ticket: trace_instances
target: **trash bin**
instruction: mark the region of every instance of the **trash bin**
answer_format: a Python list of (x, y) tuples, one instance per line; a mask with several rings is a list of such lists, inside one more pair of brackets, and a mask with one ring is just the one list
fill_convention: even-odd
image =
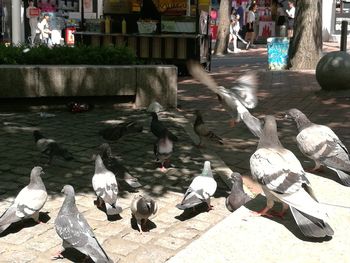
[(268, 66), (269, 70), (282, 70), (287, 68), (288, 56), (289, 42), (289, 38), (283, 37), (272, 37), (267, 39), (267, 44), (268, 62)]

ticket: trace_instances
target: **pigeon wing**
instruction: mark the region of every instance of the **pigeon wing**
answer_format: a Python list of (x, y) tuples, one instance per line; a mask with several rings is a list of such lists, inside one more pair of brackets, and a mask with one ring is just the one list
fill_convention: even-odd
[(259, 183), (266, 186), (269, 190), (280, 193), (292, 193), (296, 191), (301, 187), (303, 170), (300, 163), (293, 154), (289, 150), (283, 149), (278, 150), (270, 148), (261, 148), (256, 151), (252, 156), (250, 160), (250, 164), (252, 175)]

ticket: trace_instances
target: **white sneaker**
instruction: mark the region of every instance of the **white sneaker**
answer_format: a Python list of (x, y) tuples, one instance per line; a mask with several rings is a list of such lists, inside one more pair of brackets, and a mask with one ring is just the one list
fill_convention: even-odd
[(233, 50), (229, 49), (227, 49), (227, 52), (230, 53), (235, 53)]
[(241, 49), (237, 49), (239, 48), (235, 49), (233, 53), (240, 53), (241, 51)]

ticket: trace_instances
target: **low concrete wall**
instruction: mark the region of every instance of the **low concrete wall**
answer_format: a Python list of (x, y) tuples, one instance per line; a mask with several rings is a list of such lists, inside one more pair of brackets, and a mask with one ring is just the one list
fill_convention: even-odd
[(147, 107), (155, 98), (165, 107), (177, 107), (177, 67), (170, 65), (120, 66), (100, 66), (78, 65), (63, 66), (39, 65), (0, 65), (0, 78), (1, 82), (0, 97), (42, 97), (65, 96), (101, 96), (132, 95), (136, 96), (135, 107), (140, 108)]

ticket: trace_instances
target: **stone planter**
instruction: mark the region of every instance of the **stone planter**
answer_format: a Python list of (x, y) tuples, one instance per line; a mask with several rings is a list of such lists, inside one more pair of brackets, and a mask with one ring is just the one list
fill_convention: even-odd
[(155, 99), (165, 107), (177, 107), (177, 67), (171, 65), (119, 66), (66, 65), (0, 65), (0, 76), (1, 82), (0, 97), (43, 97), (66, 96), (102, 96), (135, 95), (135, 105), (138, 109), (146, 107)]

